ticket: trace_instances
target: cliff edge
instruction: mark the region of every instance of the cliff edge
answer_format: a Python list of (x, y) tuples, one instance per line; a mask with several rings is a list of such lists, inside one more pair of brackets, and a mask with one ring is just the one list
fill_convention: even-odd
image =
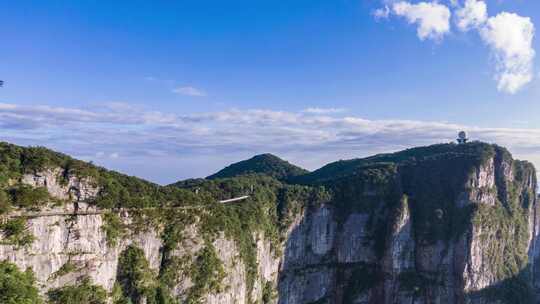
[[(0, 258), (22, 270), (30, 269), (34, 287), (42, 299), (57, 303), (75, 293), (93, 290), (95, 303), (267, 303), (294, 304), (351, 303), (418, 303), (537, 303), (540, 286), (538, 279), (539, 239), (536, 197), (537, 183), (535, 169), (530, 163), (514, 160), (508, 151), (499, 146), (475, 142), (462, 145), (442, 144), (329, 164), (311, 173), (295, 169), (293, 174), (277, 178), (242, 162), (242, 174), (181, 182), (168, 186), (161, 186), (94, 166), (42, 148), (24, 148), (4, 143), (0, 145), (0, 195), (1, 229)], [(218, 204), (218, 200), (248, 194), (248, 200), (228, 205)]]

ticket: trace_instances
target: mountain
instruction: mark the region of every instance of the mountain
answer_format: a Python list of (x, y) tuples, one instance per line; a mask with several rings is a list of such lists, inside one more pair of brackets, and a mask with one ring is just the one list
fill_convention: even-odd
[[(412, 148), (394, 153), (380, 154), (365, 158), (346, 160), (342, 160), (328, 164), (319, 169), (307, 174), (293, 178), (294, 182), (309, 184), (323, 183), (324, 181), (333, 180), (346, 176), (355, 174), (364, 170), (369, 167), (377, 166), (394, 165), (419, 164), (420, 163), (441, 160), (452, 160), (458, 158), (468, 161), (476, 160), (481, 161), (494, 153), (494, 149), (504, 150), (499, 147), (479, 142), (472, 142), (466, 145), (460, 145), (452, 143), (444, 144), (438, 144), (429, 146)], [(506, 150), (504, 154), (509, 154)]]
[(247, 160), (241, 161), (230, 165), (216, 173), (207, 177), (208, 179), (227, 178), (249, 174), (264, 174), (281, 180), (296, 176), (302, 175), (308, 173), (308, 171), (292, 164), (272, 154), (260, 154), (262, 155), (257, 155)]
[[(52, 304), (67, 303), (75, 299), (80, 303), (256, 303), (303, 304), (326, 303), (400, 304), (419, 303), (538, 303), (540, 291), (540, 223), (538, 212), (536, 171), (529, 162), (515, 160), (503, 147), (477, 142), (462, 145), (442, 144), (415, 148), (395, 153), (331, 163), (315, 171), (294, 176), (266, 165), (256, 175), (250, 166), (237, 166), (219, 178), (190, 180), (167, 186), (161, 186), (101, 168), (43, 148), (23, 147), (0, 143), (0, 190), (2, 202), (0, 233), (0, 300), (15, 304), (48, 302)], [(241, 195), (250, 194), (247, 200), (221, 205), (217, 200)], [(250, 163), (284, 165), (282, 161), (265, 161), (267, 157)]]

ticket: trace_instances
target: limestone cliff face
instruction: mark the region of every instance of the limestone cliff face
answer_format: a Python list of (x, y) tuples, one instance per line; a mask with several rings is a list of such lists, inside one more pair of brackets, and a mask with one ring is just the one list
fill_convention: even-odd
[(22, 183), (36, 187), (44, 187), (48, 189), (49, 194), (56, 198), (63, 200), (76, 201), (85, 201), (96, 196), (99, 191), (99, 188), (91, 178), (84, 178), (72, 175), (67, 176), (67, 181), (63, 182), (61, 181), (65, 171), (59, 168), (51, 169), (45, 170), (31, 174), (24, 174), (22, 178)]
[[(489, 157), (472, 161), (459, 157), (452, 159), (434, 159), (384, 168), (370, 168), (375, 174), (356, 174), (333, 181), (338, 193), (342, 191), (344, 202), (340, 204), (324, 205), (306, 211), (298, 216), (289, 231), (280, 273), (279, 290), (279, 303), (388, 303), (536, 303), (533, 290), (538, 290), (538, 224), (536, 202), (536, 179), (534, 170), (530, 164), (514, 161), (505, 150), (497, 148)], [(380, 172), (386, 172), (387, 176), (381, 179)]]
[[(116, 279), (119, 253), (129, 244), (133, 243), (144, 250), (146, 257), (153, 268), (157, 269), (160, 264), (160, 250), (162, 243), (158, 236), (153, 233), (143, 233), (128, 239), (122, 240), (118, 246), (108, 247), (105, 234), (102, 230), (103, 221), (101, 215), (88, 215), (84, 216), (45, 216), (33, 218), (28, 220), (29, 231), (33, 234), (36, 239), (28, 248), (18, 248), (14, 246), (0, 246), (0, 256), (13, 262), (23, 269), (29, 267), (33, 269), (41, 287), (44, 291), (53, 288), (61, 286), (74, 281), (79, 277), (86, 275), (91, 277), (95, 283), (110, 291)], [(69, 262), (78, 270), (62, 275), (57, 275), (62, 266)], [(75, 211), (72, 209), (53, 209), (50, 211)]]
[[(173, 257), (183, 261), (187, 265), (194, 261), (203, 247), (207, 246), (206, 241), (198, 230), (197, 225), (187, 225), (182, 233), (183, 237), (180, 243), (172, 249), (166, 250), (161, 236), (162, 230), (148, 227), (134, 231), (128, 231), (114, 244), (109, 243), (105, 229), (105, 213), (85, 203), (100, 191), (91, 180), (82, 180), (76, 177), (70, 177), (67, 183), (59, 183), (59, 168), (33, 174), (25, 174), (22, 179), (23, 183), (38, 187), (46, 187), (51, 195), (67, 202), (61, 207), (53, 207), (41, 209), (38, 214), (27, 219), (28, 232), (36, 239), (28, 246), (0, 245), (0, 259), (12, 262), (22, 269), (31, 268), (35, 273), (38, 285), (43, 294), (49, 290), (71, 284), (84, 277), (89, 277), (94, 284), (102, 286), (107, 292), (112, 292), (120, 269), (119, 260), (121, 255), (128, 246), (133, 245), (142, 250), (150, 268), (156, 275), (162, 271), (165, 260), (169, 260)], [(217, 292), (208, 292), (199, 300), (203, 303), (246, 303), (260, 301), (263, 291), (266, 282), (277, 282), (279, 259), (268, 241), (261, 235), (256, 235), (257, 274), (251, 294), (247, 294), (247, 282), (245, 270), (236, 243), (221, 234), (211, 241), (217, 255), (223, 264), (224, 274), (222, 281), (223, 288)], [(172, 295), (180, 301), (186, 300), (187, 294), (193, 285), (189, 267), (173, 269), (181, 279), (173, 288)], [(127, 212), (123, 212), (120, 219), (123, 223), (127, 224), (135, 219)], [(12, 215), (20, 215), (22, 211), (15, 211)], [(139, 303), (147, 303), (143, 297)]]
[[(86, 275), (110, 292), (118, 278), (120, 256), (130, 244), (142, 249), (149, 266), (157, 273), (173, 270), (175, 277), (171, 289), (175, 298), (182, 304), (195, 283), (185, 265), (192, 265), (201, 251), (210, 243), (223, 266), (222, 289), (208, 291), (201, 299), (201, 303), (268, 303), (291, 304), (353, 303), (357, 304), (504, 303), (538, 303), (540, 286), (540, 226), (536, 201), (536, 178), (534, 169), (530, 164), (513, 160), (504, 149), (493, 146), (487, 154), (450, 153), (431, 155), (412, 161), (381, 161), (362, 165), (352, 173), (342, 174), (330, 179), (322, 178), (320, 183), (332, 191), (332, 199), (321, 204), (305, 204), (295, 212), (283, 231), (281, 248), (277, 248), (263, 233), (253, 231), (256, 265), (255, 278), (251, 287), (239, 244), (222, 233), (208, 240), (197, 221), (184, 225), (181, 238), (172, 246), (163, 240), (163, 230), (157, 226), (127, 231), (114, 245), (109, 242), (105, 230), (105, 215), (84, 202), (100, 192), (91, 180), (69, 178), (67, 185), (56, 181), (59, 172), (54, 170), (23, 176), (23, 182), (31, 185), (48, 187), (50, 194), (70, 202), (46, 211), (68, 213), (73, 215), (36, 216), (28, 220), (29, 231), (37, 238), (29, 247), (21, 248), (10, 245), (0, 245), (0, 259), (7, 259), (22, 268), (32, 267), (43, 291), (71, 283)], [(120, 215), (123, 223), (139, 220), (127, 211)], [(69, 273), (61, 270), (66, 263), (74, 266)], [(268, 296), (268, 288), (274, 289), (275, 296)]]

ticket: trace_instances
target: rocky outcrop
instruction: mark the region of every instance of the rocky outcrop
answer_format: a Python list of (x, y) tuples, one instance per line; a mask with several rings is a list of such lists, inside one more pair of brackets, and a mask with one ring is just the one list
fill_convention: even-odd
[(88, 177), (81, 177), (69, 174), (62, 169), (58, 168), (51, 168), (34, 173), (27, 173), (22, 176), (22, 183), (36, 187), (45, 187), (51, 196), (61, 200), (65, 200), (86, 201), (95, 197), (99, 193), (99, 188), (94, 180)]
[[(29, 231), (37, 238), (29, 247), (21, 248), (11, 245), (0, 245), (0, 258), (10, 260), (22, 268), (31, 267), (36, 274), (42, 292), (70, 283), (84, 275), (111, 292), (117, 280), (120, 255), (131, 244), (142, 250), (150, 268), (160, 275), (171, 270), (175, 279), (170, 282), (172, 294), (181, 303), (187, 300), (197, 283), (193, 268), (204, 249), (212, 247), (224, 270), (220, 288), (208, 290), (199, 300), (203, 303), (229, 303), (332, 304), (337, 303), (374, 304), (424, 304), (447, 303), (470, 304), (513, 303), (537, 303), (540, 289), (540, 224), (536, 199), (536, 174), (531, 164), (514, 160), (503, 148), (485, 145), (482, 151), (459, 151), (454, 147), (431, 154), (421, 151), (413, 155), (381, 156), (380, 161), (371, 159), (350, 170), (339, 162), (339, 170), (324, 168), (312, 176), (332, 171), (335, 177), (322, 177), (320, 184), (332, 192), (332, 199), (321, 203), (305, 203), (292, 214), (284, 228), (279, 248), (260, 231), (252, 231), (256, 268), (254, 279), (250, 279), (240, 244), (224, 231), (208, 237), (200, 221), (194, 220), (182, 226), (181, 237), (173, 244), (164, 239), (164, 227), (159, 223), (140, 229), (128, 230), (114, 245), (109, 242), (104, 228), (107, 224), (102, 213), (78, 215), (81, 210), (95, 210), (84, 202), (97, 195), (99, 189), (91, 180), (74, 177), (60, 180), (62, 172), (51, 170), (23, 176), (22, 181), (27, 184), (45, 187), (56, 197), (70, 202), (51, 211), (65, 212), (69, 215), (37, 216), (28, 220)], [(120, 215), (124, 224), (142, 220), (128, 211)], [(72, 265), (68, 272), (62, 267)]]
[[(97, 284), (101, 285), (107, 290), (111, 291), (116, 278), (119, 254), (130, 244), (135, 244), (144, 250), (145, 255), (151, 266), (155, 269), (159, 268), (160, 262), (160, 250), (162, 243), (160, 238), (154, 233), (144, 233), (122, 241), (116, 246), (108, 247), (105, 232), (101, 229), (103, 222), (101, 215), (89, 215), (85, 216), (46, 216), (29, 219), (27, 223), (30, 232), (36, 238), (29, 247), (21, 248), (14, 246), (0, 246), (0, 256), (16, 264), (23, 269), (30, 267), (35, 273), (40, 286), (43, 291), (70, 283), (83, 276), (89, 276)], [(63, 274), (61, 268), (67, 265), (73, 265), (73, 270)]]
[[(523, 288), (520, 293), (537, 288), (538, 222), (536, 215), (536, 178), (534, 170), (530, 164), (512, 160), (505, 150), (498, 148), (489, 157), (473, 161), (461, 158), (437, 160), (402, 165), (387, 170), (392, 176), (378, 186), (372, 186), (369, 177), (359, 177), (360, 173), (334, 182), (340, 190), (355, 191), (349, 184), (356, 184), (359, 193), (341, 204), (325, 205), (304, 212), (293, 224), (287, 238), (280, 277), (280, 303), (389, 303), (533, 303), (531, 299), (512, 298), (512, 293), (504, 290), (516, 288), (516, 284)], [(525, 276), (531, 269), (534, 276)]]
[[(6, 244), (0, 245), (0, 259), (10, 261), (22, 269), (30, 268), (34, 271), (40, 291), (44, 294), (49, 290), (71, 284), (85, 277), (89, 277), (93, 283), (102, 287), (108, 292), (112, 292), (118, 277), (120, 256), (130, 244), (142, 250), (150, 268), (156, 275), (164, 270), (164, 260), (173, 257), (184, 262), (182, 268), (175, 269), (180, 280), (172, 290), (172, 296), (180, 300), (185, 300), (193, 284), (190, 275), (192, 264), (207, 241), (196, 225), (186, 226), (182, 233), (183, 237), (180, 243), (171, 250), (165, 248), (162, 238), (163, 229), (157, 226), (148, 226), (124, 232), (115, 243), (111, 244), (107, 237), (105, 216), (109, 213), (83, 202), (94, 198), (100, 190), (91, 180), (71, 176), (65, 183), (61, 178), (61, 169), (52, 169), (34, 174), (27, 174), (22, 177), (22, 183), (36, 187), (46, 187), (53, 198), (65, 201), (63, 205), (44, 208), (37, 212), (14, 211), (11, 215), (33, 214), (26, 220), (27, 230), (35, 239), (27, 246)], [(218, 291), (206, 293), (199, 301), (203, 303), (243, 303), (260, 301), (267, 281), (273, 286), (277, 280), (279, 261), (272, 246), (263, 234), (257, 234), (256, 253), (258, 269), (253, 288), (248, 295), (247, 280), (244, 265), (239, 255), (239, 251), (235, 242), (222, 234), (212, 240), (211, 244), (223, 266), (225, 275), (221, 282), (222, 288)], [(128, 228), (132, 222), (141, 220), (140, 215), (132, 216), (127, 209), (119, 214), (121, 222)]]

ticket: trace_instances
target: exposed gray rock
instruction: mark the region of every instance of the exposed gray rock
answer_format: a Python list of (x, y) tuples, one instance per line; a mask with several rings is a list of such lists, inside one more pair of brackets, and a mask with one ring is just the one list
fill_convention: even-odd
[(63, 200), (67, 200), (86, 201), (97, 196), (99, 188), (94, 181), (87, 177), (80, 177), (67, 174), (60, 168), (51, 168), (32, 174), (24, 174), (21, 179), (22, 183), (36, 187), (45, 187), (51, 196)]
[[(257, 263), (257, 273), (252, 292), (248, 294), (246, 271), (237, 244), (222, 233), (210, 240), (225, 270), (224, 287), (221, 291), (204, 295), (203, 303), (259, 303), (267, 283), (276, 288), (279, 296), (273, 301), (282, 304), (345, 303), (368, 304), (441, 304), (445, 303), (472, 304), (506, 303), (490, 299), (482, 292), (501, 283), (493, 250), (500, 250), (502, 256), (513, 249), (512, 237), (524, 239), (528, 265), (532, 275), (531, 282), (536, 292), (540, 291), (540, 224), (535, 196), (536, 182), (534, 174), (528, 171), (520, 172), (511, 159), (498, 152), (478, 165), (473, 165), (442, 188), (451, 200), (442, 207), (424, 206), (425, 215), (419, 213), (419, 191), (430, 191), (429, 186), (420, 190), (411, 188), (410, 179), (414, 179), (420, 171), (411, 170), (408, 175), (395, 169), (391, 186), (381, 186), (372, 181), (359, 185), (356, 209), (349, 206), (326, 203), (306, 207), (294, 217), (283, 236), (282, 248), (276, 248), (262, 233), (254, 231)], [(110, 292), (116, 279), (119, 256), (128, 245), (135, 244), (143, 250), (151, 268), (159, 272), (165, 261), (173, 258), (184, 259), (190, 265), (209, 240), (202, 237), (198, 223), (184, 227), (183, 237), (175, 247), (165, 252), (160, 229), (130, 233), (111, 248), (107, 243), (101, 214), (80, 216), (52, 216), (31, 218), (27, 223), (36, 240), (28, 249), (0, 244), (0, 258), (10, 260), (22, 268), (31, 267), (35, 272), (42, 292), (67, 284), (84, 275), (90, 276), (94, 281)], [(77, 210), (94, 210), (83, 201), (96, 196), (100, 189), (89, 180), (69, 177), (67, 183), (60, 183), (61, 170), (49, 170), (23, 177), (23, 182), (30, 185), (47, 187), (50, 193), (60, 199), (78, 202), (77, 207), (72, 202), (52, 210), (73, 213)], [(502, 217), (512, 213), (509, 208), (511, 200), (517, 200), (520, 209), (526, 216), (526, 232), (516, 223), (508, 222), (501, 228), (497, 222), (483, 222), (475, 215), (483, 208), (504, 207)], [(182, 302), (193, 285), (192, 279), (179, 269), (181, 275), (172, 293)], [(77, 270), (63, 275), (54, 275), (68, 261), (77, 266)], [(128, 212), (122, 219), (128, 223), (132, 220)], [(417, 222), (421, 214), (426, 222)], [(369, 208), (368, 202), (376, 207)]]
[(375, 261), (375, 254), (373, 248), (373, 242), (371, 234), (368, 228), (369, 214), (351, 213), (343, 225), (343, 231), (340, 235), (339, 242), (337, 248), (337, 260), (341, 263), (356, 263), (361, 262), (370, 263)]

